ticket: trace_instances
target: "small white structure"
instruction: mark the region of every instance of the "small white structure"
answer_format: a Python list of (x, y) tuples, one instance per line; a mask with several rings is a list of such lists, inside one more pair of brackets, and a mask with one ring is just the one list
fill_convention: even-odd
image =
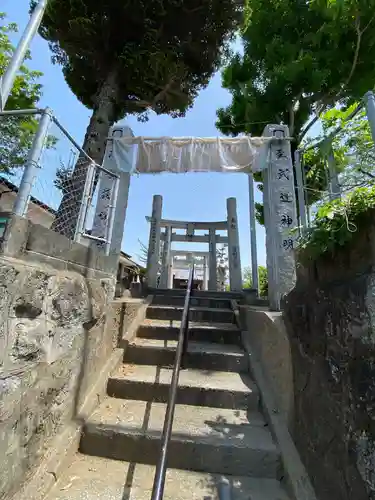
[[(159, 267), (160, 243), (163, 242), (162, 268), (159, 288), (171, 288), (172, 256), (177, 256), (176, 252), (171, 251), (171, 246), (174, 241), (199, 242), (209, 243), (209, 251), (204, 254), (206, 267), (208, 263), (208, 290), (217, 291), (217, 272), (216, 249), (217, 243), (228, 243), (228, 249), (230, 284), (231, 291), (242, 291), (242, 277), (237, 217), (236, 198), (227, 199), (227, 220), (215, 222), (193, 222), (162, 219), (162, 199), (161, 195), (155, 195), (153, 200), (152, 217), (145, 217), (150, 224), (150, 234), (148, 250), (147, 275), (148, 285), (152, 288), (156, 288)], [(200, 252), (181, 252), (184, 256), (188, 255), (192, 260), (193, 256), (198, 256)], [(203, 230), (209, 232), (203, 235), (195, 235), (196, 230)], [(227, 236), (221, 236), (217, 234), (218, 230), (227, 231)], [(183, 230), (185, 234), (175, 234), (174, 229)]]
[[(170, 253), (170, 264), (168, 268), (163, 267), (163, 271), (167, 276), (168, 280), (166, 288), (173, 288), (173, 280), (176, 271), (182, 270), (183, 271), (188, 271), (191, 265), (194, 263), (196, 272), (196, 277), (202, 281), (202, 290), (208, 290), (208, 272), (209, 254), (208, 252), (196, 251), (172, 250)], [(162, 281), (161, 288), (164, 282)]]

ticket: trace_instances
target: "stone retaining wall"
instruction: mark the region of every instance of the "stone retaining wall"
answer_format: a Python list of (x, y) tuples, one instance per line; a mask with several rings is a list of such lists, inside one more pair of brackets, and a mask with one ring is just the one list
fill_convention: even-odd
[[(65, 270), (57, 270), (48, 264), (32, 263), (3, 256), (0, 260), (0, 456), (0, 499), (8, 498), (18, 490), (23, 483), (34, 476), (39, 469), (47, 453), (52, 454), (55, 441), (73, 422), (78, 429), (85, 416), (83, 408), (90, 410), (87, 400), (91, 398), (91, 407), (99, 402), (102, 395), (99, 390), (95, 394), (95, 387), (104, 369), (108, 369), (108, 362), (118, 346), (119, 330), (119, 306), (111, 302), (113, 290), (106, 279), (90, 279), (76, 272)], [(132, 321), (134, 310), (142, 304), (132, 304), (129, 314), (122, 314), (122, 328)], [(52, 481), (54, 470), (48, 470)], [(103, 392), (105, 387), (106, 373), (102, 386)]]
[(353, 242), (332, 255), (313, 260), (301, 255), (297, 270), (297, 285), (285, 300), (284, 315), (292, 353), (295, 398), (292, 430), (298, 448), (320, 500), (375, 500), (375, 242), (375, 226), (369, 224), (358, 231)]

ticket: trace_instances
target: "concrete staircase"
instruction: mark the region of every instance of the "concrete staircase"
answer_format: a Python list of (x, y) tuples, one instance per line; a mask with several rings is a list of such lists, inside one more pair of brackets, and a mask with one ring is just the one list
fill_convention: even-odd
[[(169, 448), (168, 467), (164, 500), (289, 500), (279, 481), (283, 474), (280, 452), (260, 410), (258, 389), (249, 376), (248, 357), (241, 347), (241, 337), (228, 299), (200, 296), (192, 299), (189, 348), (185, 370), (181, 371), (172, 437)], [(145, 320), (138, 330), (137, 337), (128, 347), (120, 370), (108, 380), (107, 396), (85, 424), (81, 439), (80, 452), (48, 498), (60, 500), (150, 500), (155, 467), (158, 458), (160, 442), (183, 304), (183, 297), (156, 295), (148, 308)]]

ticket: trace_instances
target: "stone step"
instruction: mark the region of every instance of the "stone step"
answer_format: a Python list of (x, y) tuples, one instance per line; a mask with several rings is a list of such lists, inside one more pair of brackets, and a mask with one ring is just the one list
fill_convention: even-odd
[[(231, 303), (230, 299), (224, 299), (212, 297), (198, 297), (192, 296), (190, 302), (191, 307), (218, 308), (231, 309)], [(182, 295), (155, 295), (152, 300), (152, 304), (157, 305), (170, 305), (183, 307), (184, 305), (185, 297)]]
[[(234, 323), (219, 323), (189, 322), (189, 340), (208, 342), (223, 344), (241, 345), (241, 332)], [(178, 320), (166, 320), (146, 319), (139, 327), (137, 333), (137, 337), (144, 338), (153, 338), (163, 340), (175, 340), (178, 338), (181, 322)]]
[[(205, 291), (193, 290), (193, 297), (214, 298), (230, 300), (232, 299), (234, 300), (241, 301), (244, 297), (244, 291), (237, 292), (233, 292)], [(148, 293), (155, 296), (157, 295), (174, 296), (186, 296), (186, 289), (170, 289), (156, 288), (148, 287)], [(256, 290), (246, 290), (246, 294), (251, 294), (256, 295)]]
[(259, 298), (255, 290), (251, 289), (246, 289), (245, 291), (244, 289), (243, 299), (243, 303), (247, 304), (248, 305), (257, 305), (262, 306), (262, 305), (266, 306), (270, 305), (267, 298)]
[[(196, 322), (207, 322), (234, 323), (234, 312), (230, 309), (210, 308), (190, 307), (189, 320)], [(172, 320), (181, 320), (184, 307), (163, 305), (151, 305), (147, 308), (146, 315), (147, 319)]]
[[(189, 341), (187, 353), (184, 359), (184, 368), (192, 368), (200, 370), (225, 371), (231, 372), (246, 373), (248, 370), (248, 357), (240, 347), (227, 345)], [(166, 366), (173, 368), (176, 352), (178, 342), (176, 340), (168, 341), (153, 339), (146, 339), (138, 338), (128, 345), (125, 354), (124, 363), (131, 363), (140, 365), (144, 364), (149, 365)]]
[[(225, 372), (187, 369), (180, 372), (177, 400), (178, 404), (192, 405), (233, 409), (233, 408), (253, 410), (259, 410), (259, 394), (258, 389), (252, 380), (247, 375), (231, 372)], [(166, 403), (168, 399), (169, 389), (173, 370), (156, 366), (140, 365), (125, 365), (121, 366), (118, 373), (109, 378), (107, 386), (107, 392), (110, 397), (135, 400), (152, 401)]]
[[(98, 457), (77, 454), (69, 467), (50, 493), (48, 500), (150, 500), (155, 470), (154, 466), (119, 461)], [(223, 500), (223, 492), (230, 490), (230, 500), (289, 500), (278, 481), (270, 479), (253, 478), (200, 473), (175, 469), (167, 469), (163, 500)]]
[[(267, 478), (277, 478), (281, 473), (281, 463), (280, 454), (261, 414), (244, 411), (181, 405), (176, 405), (174, 421), (168, 456), (168, 467), (203, 472)], [(126, 401), (107, 397), (84, 425), (80, 448), (81, 453), (137, 463), (156, 465), (159, 456), (161, 432), (163, 427), (167, 404), (138, 401)]]

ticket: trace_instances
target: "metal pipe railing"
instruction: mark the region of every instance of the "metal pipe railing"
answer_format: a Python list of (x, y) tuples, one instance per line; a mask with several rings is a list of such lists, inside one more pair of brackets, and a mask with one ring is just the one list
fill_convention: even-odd
[(161, 439), (161, 446), (159, 459), (156, 467), (151, 500), (162, 500), (163, 496), (167, 466), (167, 460), (168, 448), (171, 436), (174, 416), (181, 363), (184, 355), (187, 349), (187, 340), (189, 316), (190, 301), (194, 278), (194, 264), (190, 270), (185, 298), (178, 343), (176, 353), (168, 399), (167, 407), (162, 434)]
[(47, 0), (40, 0), (31, 14), (30, 19), (25, 30), (22, 35), (20, 40), (15, 50), (3, 75), (0, 79), (0, 110), (4, 111), (7, 101), (12, 89), (18, 71), (22, 64), (31, 42), (37, 32), (43, 17), (47, 4)]

